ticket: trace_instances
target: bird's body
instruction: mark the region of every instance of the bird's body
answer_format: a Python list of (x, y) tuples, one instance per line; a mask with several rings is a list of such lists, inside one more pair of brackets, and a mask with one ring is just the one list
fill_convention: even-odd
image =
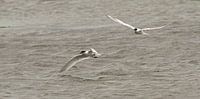
[(120, 24), (129, 28), (133, 29), (136, 35), (137, 34), (150, 35), (144, 32), (144, 31), (158, 29), (160, 29), (166, 26), (155, 27), (153, 28), (137, 28), (122, 21), (116, 18), (111, 17), (113, 16), (107, 15), (107, 17), (111, 19), (111, 20)]
[(77, 63), (86, 59), (93, 58), (98, 58), (100, 55), (97, 51), (92, 48), (90, 48), (90, 50), (85, 51), (81, 51), (80, 54), (75, 56), (63, 66), (59, 72), (67, 71), (71, 68)]

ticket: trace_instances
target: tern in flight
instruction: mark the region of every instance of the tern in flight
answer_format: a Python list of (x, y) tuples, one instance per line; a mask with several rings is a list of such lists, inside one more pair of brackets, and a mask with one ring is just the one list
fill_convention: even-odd
[(67, 71), (71, 68), (77, 63), (83, 60), (91, 58), (97, 58), (102, 55), (98, 53), (95, 49), (91, 48), (90, 49), (85, 51), (85, 50), (80, 52), (79, 55), (77, 55), (75, 56), (64, 65), (59, 72), (62, 73), (60, 72)]
[(144, 32), (145, 31), (157, 29), (160, 29), (166, 26), (155, 27), (151, 28), (137, 28), (122, 21), (116, 18), (114, 18), (109, 15), (107, 15), (107, 17), (116, 22), (120, 24), (125, 26), (134, 30), (135, 34), (137, 34), (150, 35)]

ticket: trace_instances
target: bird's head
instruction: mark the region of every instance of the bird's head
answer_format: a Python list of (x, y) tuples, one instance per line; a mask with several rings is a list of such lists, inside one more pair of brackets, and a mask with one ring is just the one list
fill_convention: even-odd
[(80, 54), (85, 54), (87, 52), (85, 51), (81, 51)]
[(84, 51), (84, 50), (80, 52), (80, 54), (94, 58), (97, 58), (102, 55), (100, 54), (95, 50), (93, 48), (89, 48), (91, 49)]
[(136, 28), (134, 29), (135, 33), (136, 34), (142, 34), (143, 30), (138, 28)]

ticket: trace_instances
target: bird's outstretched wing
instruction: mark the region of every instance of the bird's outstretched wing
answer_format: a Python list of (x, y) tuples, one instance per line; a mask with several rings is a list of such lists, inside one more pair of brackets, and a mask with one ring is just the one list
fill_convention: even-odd
[(67, 71), (71, 68), (77, 63), (81, 61), (89, 58), (89, 57), (86, 56), (81, 54), (82, 55), (78, 55), (74, 57), (62, 67), (60, 71), (59, 70), (60, 73), (66, 70)]
[(146, 28), (141, 29), (145, 31), (148, 30), (160, 29), (166, 26), (161, 26), (159, 27), (147, 28)]
[(106, 15), (109, 16), (107, 17), (114, 21), (129, 28), (134, 29), (136, 28), (134, 27), (133, 26), (123, 22), (124, 21), (119, 20), (119, 19), (111, 17), (110, 15)]

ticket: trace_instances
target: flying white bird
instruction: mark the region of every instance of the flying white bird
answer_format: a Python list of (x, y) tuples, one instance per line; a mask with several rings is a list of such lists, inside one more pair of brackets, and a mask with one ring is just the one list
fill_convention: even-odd
[(116, 22), (120, 24), (125, 26), (134, 30), (135, 34), (139, 34), (150, 35), (144, 32), (145, 31), (157, 29), (160, 29), (166, 26), (155, 27), (151, 28), (141, 28), (143, 29), (137, 28), (135, 27), (126, 23), (125, 23), (122, 21), (116, 18), (114, 18), (109, 15), (107, 15), (107, 17)]
[(83, 60), (91, 58), (97, 58), (102, 55), (100, 54), (95, 50), (92, 48), (89, 49), (91, 50), (81, 51), (80, 54), (75, 56), (63, 66), (59, 72), (61, 73), (62, 72), (66, 70), (67, 71), (71, 68), (77, 63)]

